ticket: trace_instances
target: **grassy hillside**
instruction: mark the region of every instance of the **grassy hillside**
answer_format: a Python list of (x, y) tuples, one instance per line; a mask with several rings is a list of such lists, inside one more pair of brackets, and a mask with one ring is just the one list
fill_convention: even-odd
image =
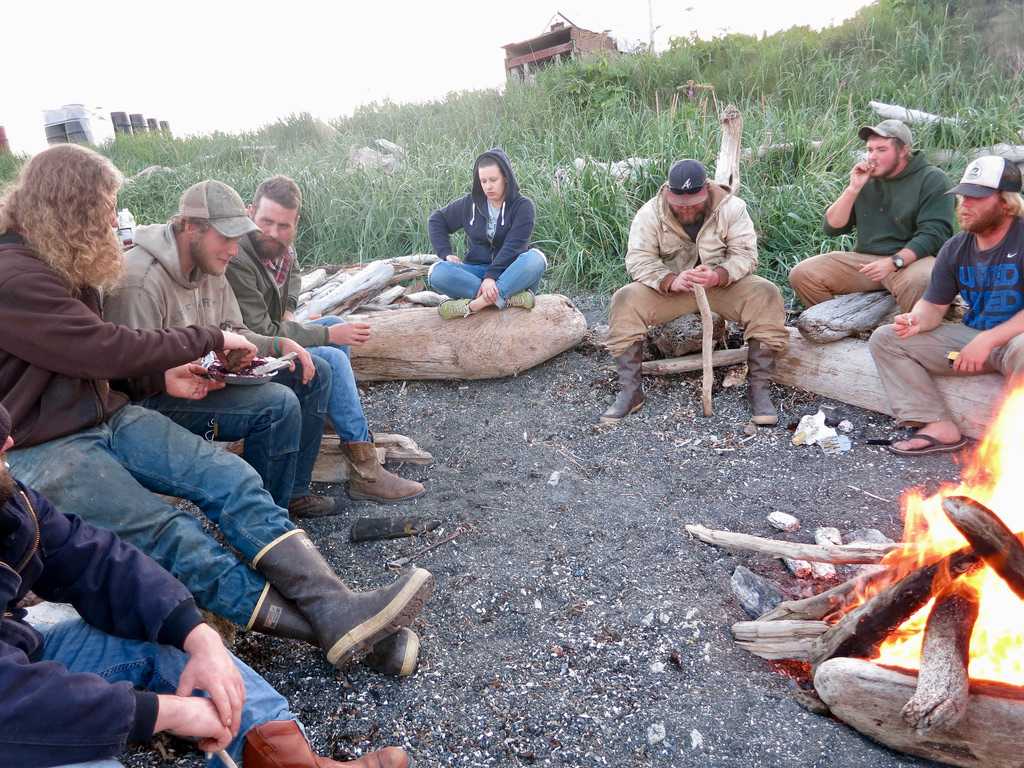
[[(1002, 141), (1020, 141), (1017, 131), (1024, 125), (1024, 82), (1012, 43), (996, 43), (975, 33), (992, 14), (1024, 15), (1018, 0), (882, 0), (842, 26), (818, 33), (799, 27), (761, 39), (736, 35), (710, 41), (677, 39), (664, 54), (587, 59), (544, 70), (534, 86), (510, 85), (503, 95), (492, 91), (451, 94), (444, 101), (422, 105), (371, 104), (327, 129), (305, 116), (295, 116), (246, 135), (175, 139), (153, 136), (121, 138), (102, 149), (129, 176), (154, 163), (174, 170), (135, 181), (125, 188), (120, 204), (131, 208), (140, 222), (163, 221), (174, 211), (181, 189), (202, 178), (217, 177), (249, 196), (263, 177), (278, 172), (296, 177), (307, 196), (298, 247), (305, 263), (363, 260), (429, 249), (425, 221), (431, 210), (468, 190), (473, 157), (495, 144), (510, 152), (523, 191), (538, 204), (537, 244), (553, 258), (549, 286), (608, 291), (625, 282), (622, 254), (633, 212), (656, 191), (672, 159), (691, 155), (712, 164), (719, 145), (715, 107), (683, 99), (674, 112), (669, 108), (676, 86), (689, 80), (713, 84), (719, 104), (736, 103), (744, 114), (744, 146), (794, 141), (796, 149), (742, 165), (742, 189), (760, 233), (761, 273), (783, 284), (786, 270), (802, 257), (834, 247), (820, 231), (821, 213), (846, 182), (858, 125), (877, 121), (866, 105), (871, 98), (963, 118), (961, 126), (916, 129), (922, 149), (962, 149)], [(384, 137), (408, 149), (408, 161), (393, 177), (348, 169), (348, 149)], [(607, 161), (633, 156), (655, 158), (653, 169), (622, 185), (591, 169), (557, 185), (555, 170), (585, 156)], [(0, 161), (0, 179), (13, 173), (14, 163)], [(957, 157), (947, 169), (958, 175), (967, 160)], [(819, 151), (810, 150), (810, 140), (825, 141)]]

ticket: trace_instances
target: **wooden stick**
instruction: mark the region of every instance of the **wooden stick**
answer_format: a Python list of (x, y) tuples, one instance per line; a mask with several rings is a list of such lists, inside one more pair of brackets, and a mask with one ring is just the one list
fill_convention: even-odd
[(443, 538), (408, 555), (386, 563), (389, 568), (400, 568), (411, 562), (416, 558), (441, 546), (452, 541), (465, 533), (469, 529), (460, 527), (451, 534)]
[(920, 734), (925, 735), (934, 730), (944, 730), (958, 723), (966, 713), (969, 691), (968, 667), (970, 638), (979, 610), (979, 597), (977, 591), (962, 579), (958, 579), (938, 596), (929, 616), (924, 633), (921, 662), (916, 691), (901, 711), (902, 719)]
[(896, 574), (889, 570), (882, 570), (859, 576), (809, 598), (783, 602), (770, 611), (759, 617), (758, 621), (803, 620), (825, 619), (835, 614), (843, 614), (849, 606), (857, 602), (864, 595), (882, 588), (896, 579)]
[(879, 563), (883, 557), (894, 550), (902, 549), (903, 545), (897, 543), (889, 544), (860, 543), (841, 545), (824, 545), (782, 541), (726, 531), (712, 530), (700, 525), (691, 524), (685, 526), (687, 532), (705, 543), (732, 550), (751, 551), (776, 557), (840, 564), (850, 564)]
[(705, 289), (699, 285), (693, 285), (693, 291), (700, 312), (702, 327), (701, 359), (702, 363), (702, 398), (703, 412), (705, 417), (713, 416), (712, 393), (714, 378), (712, 362), (713, 342), (713, 320)]
[(804, 621), (798, 620), (764, 621), (741, 621), (732, 625), (731, 631), (738, 645), (745, 650), (762, 658), (775, 660), (788, 659), (808, 661), (813, 648), (813, 641), (828, 629), (829, 625), (823, 621)]
[[(703, 349), (701, 354), (686, 355), (681, 357), (642, 362), (642, 373), (649, 375), (664, 375), (690, 372), (703, 369), (705, 363)], [(710, 356), (710, 365), (715, 366), (721, 366), (734, 365), (746, 362), (748, 353), (747, 345), (741, 348), (714, 351)]]
[(1004, 580), (1017, 596), (1024, 600), (1024, 544), (1005, 524), (999, 516), (982, 504), (966, 496), (953, 496), (945, 499), (941, 504), (947, 516), (971, 545), (974, 551)]

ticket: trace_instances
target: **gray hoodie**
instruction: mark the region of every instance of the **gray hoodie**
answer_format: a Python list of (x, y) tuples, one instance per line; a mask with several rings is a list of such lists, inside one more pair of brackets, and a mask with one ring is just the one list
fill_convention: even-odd
[(104, 299), (103, 316), (107, 321), (137, 329), (172, 328), (190, 326), (215, 326), (223, 330), (235, 330), (255, 344), (261, 356), (271, 354), (272, 338), (255, 334), (245, 329), (238, 304), (226, 277), (207, 275), (195, 269), (187, 276), (183, 274), (174, 234), (170, 224), (138, 226), (134, 237), (135, 246), (126, 253), (124, 274), (120, 285)]

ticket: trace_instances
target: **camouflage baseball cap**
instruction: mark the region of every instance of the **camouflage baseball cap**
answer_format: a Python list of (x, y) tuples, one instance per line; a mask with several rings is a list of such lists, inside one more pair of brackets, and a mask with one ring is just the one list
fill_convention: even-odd
[(183, 194), (179, 203), (179, 215), (190, 218), (208, 220), (215, 230), (226, 238), (235, 238), (260, 230), (249, 217), (242, 199), (234, 189), (224, 183), (214, 180), (206, 180), (189, 187)]
[(858, 136), (862, 141), (866, 141), (873, 135), (879, 136), (885, 138), (892, 138), (900, 140), (904, 144), (909, 147), (913, 145), (913, 139), (911, 131), (902, 121), (895, 119), (886, 119), (874, 126), (865, 126), (859, 129)]

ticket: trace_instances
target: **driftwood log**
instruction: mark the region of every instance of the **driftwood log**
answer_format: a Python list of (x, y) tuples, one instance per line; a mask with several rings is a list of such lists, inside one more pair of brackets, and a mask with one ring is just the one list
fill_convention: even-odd
[[(693, 354), (682, 357), (659, 360), (646, 361), (642, 363), (642, 373), (650, 375), (664, 375), (684, 373), (703, 369), (704, 362), (702, 354)], [(738, 349), (716, 350), (711, 355), (711, 363), (714, 367), (740, 364), (747, 362), (748, 348), (745, 346)]]
[[(689, 313), (681, 316), (667, 323), (652, 327), (647, 334), (648, 343), (661, 353), (662, 358), (675, 358), (682, 357), (701, 350), (703, 329), (699, 313)], [(716, 346), (725, 340), (726, 334), (726, 323), (723, 317), (713, 313), (713, 338)]]
[(712, 359), (713, 347), (713, 319), (705, 290), (702, 286), (694, 285), (693, 290), (700, 313), (702, 325), (702, 342), (701, 353), (702, 375), (702, 406), (704, 417), (710, 417), (713, 413), (713, 402), (712, 398), (714, 379)]
[(901, 713), (904, 721), (922, 735), (938, 730), (945, 730), (959, 722), (966, 712), (969, 690), (968, 664), (970, 639), (979, 609), (979, 597), (977, 591), (962, 579), (958, 579), (937, 596), (924, 630), (920, 669), (915, 694), (904, 707)]
[(1000, 517), (980, 503), (968, 497), (954, 496), (943, 500), (942, 507), (947, 516), (969, 543), (977, 555), (1002, 578), (1018, 597), (1024, 600), (1024, 544), (1003, 522)]
[(412, 308), (399, 311), (367, 314), (359, 319), (371, 325), (372, 331), (368, 343), (351, 349), (351, 359), (357, 379), (363, 381), (412, 379), (488, 379), (514, 375), (533, 367), (577, 345), (588, 329), (582, 313), (563, 295), (539, 295), (533, 310), (489, 308), (465, 318), (445, 321), (432, 308)]
[(825, 545), (783, 541), (727, 531), (713, 530), (700, 525), (688, 524), (684, 528), (696, 538), (706, 543), (731, 550), (750, 551), (775, 557), (840, 564), (879, 563), (888, 553), (901, 548), (901, 544), (882, 544), (862, 543), (839, 545)]
[(962, 122), (960, 119), (941, 116), (920, 110), (907, 108), (899, 105), (892, 105), (877, 101), (869, 101), (869, 107), (877, 114), (884, 119), (896, 119), (908, 124), (918, 123), (925, 124), (943, 123), (952, 125), (956, 125)]
[(840, 296), (813, 306), (803, 311), (797, 321), (797, 327), (804, 338), (814, 343), (829, 343), (848, 337), (870, 332), (890, 319), (900, 309), (888, 290), (863, 293), (856, 293)]
[[(796, 329), (790, 329), (790, 343), (787, 351), (777, 358), (774, 379), (778, 383), (871, 410), (892, 415), (888, 397), (884, 390), (866, 342), (858, 339), (844, 339), (828, 345), (813, 344), (804, 339)], [(977, 376), (937, 377), (936, 384), (961, 431), (969, 437), (980, 437), (984, 435), (1002, 398), (1005, 381), (1000, 374), (986, 374)]]
[(858, 659), (837, 658), (820, 665), (813, 676), (816, 691), (835, 716), (870, 738), (898, 751), (965, 768), (1019, 768), (1022, 764), (1020, 737), (1024, 714), (1024, 689), (993, 684), (972, 683), (965, 716), (960, 722), (944, 731), (935, 731), (923, 736), (901, 719), (901, 711), (905, 703), (915, 692), (916, 680), (914, 676)]
[(342, 282), (334, 284), (331, 289), (316, 295), (296, 311), (295, 316), (297, 321), (305, 321), (315, 315), (340, 314), (353, 308), (364, 302), (384, 289), (395, 274), (395, 267), (387, 262), (372, 262), (357, 273), (350, 276)]
[(741, 621), (732, 625), (731, 630), (738, 646), (751, 653), (765, 659), (774, 660), (788, 659), (808, 662), (814, 646), (814, 641), (830, 627), (826, 622), (818, 620), (796, 620), (762, 621)]
[(834, 615), (841, 616), (864, 595), (875, 593), (895, 580), (895, 573), (886, 568), (856, 577), (818, 594), (804, 599), (783, 602), (770, 611), (759, 617), (758, 621), (803, 620), (812, 620), (827, 619)]

